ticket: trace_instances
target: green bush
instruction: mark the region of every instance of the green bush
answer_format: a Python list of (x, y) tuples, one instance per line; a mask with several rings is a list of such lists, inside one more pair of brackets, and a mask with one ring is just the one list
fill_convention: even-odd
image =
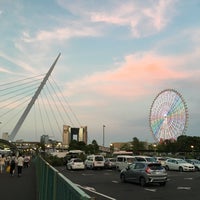
[(60, 158), (56, 156), (50, 155), (45, 154), (47, 155), (43, 156), (44, 159), (52, 166), (63, 166), (64, 164), (63, 158)]

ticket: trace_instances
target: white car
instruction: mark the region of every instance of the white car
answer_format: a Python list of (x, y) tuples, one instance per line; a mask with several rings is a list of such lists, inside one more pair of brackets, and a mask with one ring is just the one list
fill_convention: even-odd
[(145, 156), (133, 156), (136, 161), (141, 162), (147, 162), (156, 163), (157, 161), (155, 157)]
[(182, 159), (170, 158), (165, 161), (165, 166), (163, 166), (167, 169), (165, 170), (176, 170), (181, 172), (186, 171), (195, 171), (195, 167), (194, 165), (189, 163)]
[(103, 155), (89, 155), (85, 161), (85, 167), (91, 169), (95, 169), (99, 168), (103, 169), (104, 167), (105, 159)]
[(66, 166), (68, 170), (76, 170), (80, 169), (81, 170), (85, 169), (85, 166), (83, 161), (79, 158), (72, 158), (67, 164)]
[(195, 167), (196, 172), (197, 171), (200, 171), (200, 161), (196, 159), (186, 159), (187, 162), (194, 165)]

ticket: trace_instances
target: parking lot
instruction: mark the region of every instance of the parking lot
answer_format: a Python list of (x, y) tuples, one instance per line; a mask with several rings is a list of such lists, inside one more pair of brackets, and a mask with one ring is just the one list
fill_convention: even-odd
[(104, 169), (98, 170), (87, 170), (89, 169), (81, 170), (68, 170), (64, 167), (58, 167), (57, 169), (64, 175), (69, 179), (76, 184), (87, 193), (96, 200), (104, 200), (108, 199), (115, 200), (130, 200), (134, 199), (151, 200), (159, 199), (166, 200), (170, 199), (183, 200), (187, 200), (191, 198), (195, 200), (199, 199), (200, 171), (192, 172), (168, 171), (168, 181), (166, 186), (161, 186), (157, 184), (141, 187), (140, 185), (131, 183), (121, 183), (119, 176), (119, 171), (115, 170)]

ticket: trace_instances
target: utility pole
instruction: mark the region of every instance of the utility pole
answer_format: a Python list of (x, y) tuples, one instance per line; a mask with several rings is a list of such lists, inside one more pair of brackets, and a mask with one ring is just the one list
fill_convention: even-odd
[(105, 145), (105, 127), (107, 126), (103, 125), (103, 148)]

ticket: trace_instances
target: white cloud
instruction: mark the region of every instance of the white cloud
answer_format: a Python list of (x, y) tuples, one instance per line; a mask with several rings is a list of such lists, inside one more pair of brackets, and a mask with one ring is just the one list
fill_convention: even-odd
[[(30, 73), (30, 74), (34, 73), (34, 74), (38, 72), (39, 71), (35, 69), (22, 60), (20, 59), (14, 58), (5, 54), (1, 53), (0, 52), (0, 57), (1, 57), (17, 66), (22, 69), (26, 72)], [(5, 72), (12, 73), (16, 74), (16, 72), (12, 71), (14, 72), (12, 72), (5, 70), (3, 71)]]
[(99, 23), (113, 24), (117, 26), (125, 26), (130, 27), (131, 32), (134, 37), (143, 37), (154, 34), (164, 29), (173, 17), (175, 13), (174, 7), (177, 1), (175, 0), (165, 0), (153, 1), (149, 0), (145, 1), (135, 1), (127, 0), (125, 4), (121, 4), (121, 1), (107, 1), (106, 6), (102, 3), (97, 5), (93, 3), (93, 6), (88, 6), (89, 2), (83, 1), (74, 1), (69, 3), (68, 1), (59, 1), (62, 6), (67, 10), (68, 10), (75, 15), (86, 20), (86, 19), (91, 20), (92, 23)]

